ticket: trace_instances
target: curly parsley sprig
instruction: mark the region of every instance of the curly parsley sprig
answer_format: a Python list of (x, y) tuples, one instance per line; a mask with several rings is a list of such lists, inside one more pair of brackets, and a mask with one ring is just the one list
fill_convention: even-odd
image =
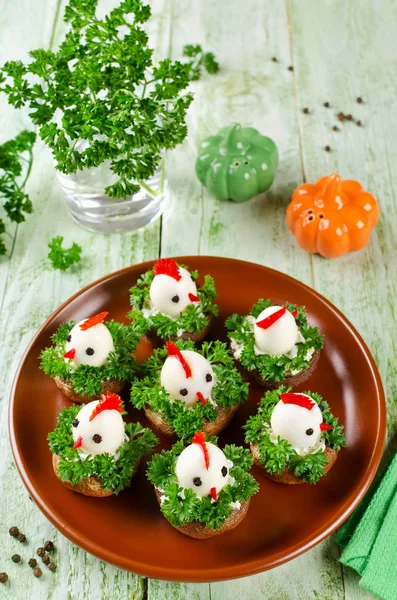
[[(239, 360), (244, 368), (248, 371), (257, 371), (263, 379), (276, 382), (282, 381), (293, 371), (305, 370), (310, 366), (311, 358), (307, 358), (307, 353), (312, 350), (317, 351), (323, 347), (323, 336), (317, 327), (311, 327), (308, 322), (305, 308), (287, 302), (286, 306), (290, 312), (297, 311), (296, 322), (305, 342), (297, 342), (297, 354), (293, 357), (286, 355), (279, 356), (266, 354), (257, 354), (255, 350), (254, 324), (248, 317), (234, 314), (227, 318), (225, 324), (230, 340), (242, 344), (243, 348)], [(266, 299), (260, 299), (251, 309), (250, 316), (256, 319), (263, 310), (273, 305), (273, 301)]]
[[(268, 391), (259, 403), (258, 412), (249, 418), (244, 426), (246, 442), (257, 446), (260, 454), (260, 462), (269, 474), (281, 474), (287, 467), (298, 477), (308, 483), (315, 484), (324, 474), (325, 468), (328, 462), (323, 450), (310, 453), (305, 456), (300, 456), (287, 441), (278, 437), (276, 443), (270, 439), (271, 429), (270, 424), (273, 411), (280, 398), (281, 394), (292, 390), (281, 385), (277, 390)], [(323, 414), (323, 422), (332, 426), (332, 430), (321, 432), (326, 446), (338, 451), (342, 447), (347, 445), (343, 431), (343, 426), (339, 424), (338, 419), (332, 415), (328, 404), (319, 394), (308, 391), (304, 393), (315, 399)]]
[(211, 53), (203, 53), (199, 46), (187, 51), (193, 59), (185, 63), (165, 59), (153, 65), (153, 51), (148, 45), (148, 37), (142, 26), (150, 17), (151, 9), (140, 0), (125, 0), (101, 19), (96, 16), (97, 0), (71, 0), (65, 10), (64, 19), (71, 27), (57, 51), (38, 49), (30, 52), (32, 62), (7, 61), (0, 70), (0, 88), (8, 97), (8, 101), (16, 107), (28, 106), (33, 123), (39, 127), (40, 136), (52, 151), (58, 170), (66, 174), (85, 168), (96, 167), (108, 160), (116, 180), (104, 190), (111, 197), (125, 198), (139, 190), (139, 184), (153, 176), (160, 162), (163, 151), (173, 148), (183, 141), (187, 133), (186, 112), (193, 98), (192, 94), (186, 92), (190, 79), (199, 77), (201, 65), (210, 73), (217, 72), (216, 63)]
[[(227, 445), (222, 449), (227, 459), (233, 461), (233, 466), (230, 470), (230, 475), (236, 480), (233, 485), (227, 485), (219, 494), (217, 502), (212, 502), (210, 497), (199, 498), (192, 490), (181, 488), (178, 483), (175, 472), (176, 461), (184, 448), (183, 442), (179, 441), (168, 451), (163, 451), (159, 454), (155, 454), (148, 465), (147, 476), (150, 482), (158, 489), (162, 490), (164, 500), (159, 508), (172, 525), (181, 526), (186, 523), (196, 521), (204, 524), (207, 528), (220, 529), (226, 520), (233, 512), (232, 502), (245, 502), (258, 491), (258, 485), (256, 481), (248, 471), (252, 464), (252, 459), (248, 450), (234, 445)], [(214, 438), (210, 441), (216, 444), (218, 440)]]
[[(0, 145), (0, 200), (7, 216), (10, 220), (16, 223), (22, 223), (26, 218), (26, 214), (30, 214), (33, 208), (31, 200), (24, 190), (25, 185), (31, 172), (33, 157), (32, 149), (36, 139), (35, 133), (30, 131), (24, 130), (14, 138)], [(6, 255), (6, 246), (2, 237), (6, 230), (6, 226), (3, 220), (0, 218), (0, 255)]]
[(106, 491), (111, 491), (116, 494), (129, 486), (131, 479), (137, 468), (140, 460), (144, 455), (149, 453), (158, 442), (156, 436), (148, 429), (143, 427), (138, 423), (125, 423), (125, 432), (128, 439), (119, 449), (117, 459), (108, 453), (99, 454), (93, 457), (81, 458), (77, 450), (73, 449), (74, 442), (72, 434), (72, 422), (81, 409), (81, 405), (74, 405), (69, 408), (62, 410), (58, 417), (57, 428), (47, 436), (51, 452), (60, 457), (58, 472), (62, 481), (69, 482), (73, 485), (80, 483), (86, 477), (95, 476), (100, 478), (102, 486)]
[[(167, 351), (163, 348), (156, 349), (143, 366), (144, 379), (135, 378), (131, 388), (131, 402), (137, 409), (142, 409), (148, 406), (156, 412), (161, 414), (179, 438), (191, 439), (195, 432), (203, 428), (205, 421), (211, 422), (217, 419), (219, 407), (230, 407), (246, 401), (248, 394), (248, 385), (243, 379), (235, 367), (225, 344), (219, 341), (203, 343), (200, 353), (210, 362), (216, 378), (216, 383), (211, 393), (211, 397), (217, 406), (209, 402), (204, 405), (198, 401), (193, 407), (188, 408), (182, 400), (172, 400), (166, 390), (160, 384), (160, 371), (167, 357)], [(190, 350), (197, 351), (192, 341), (177, 340), (176, 345), (181, 350)]]

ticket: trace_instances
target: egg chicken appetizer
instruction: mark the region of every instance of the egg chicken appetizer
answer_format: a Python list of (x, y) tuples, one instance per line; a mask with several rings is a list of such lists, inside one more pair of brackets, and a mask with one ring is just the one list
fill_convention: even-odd
[(74, 402), (85, 403), (107, 392), (119, 393), (128, 381), (131, 381), (138, 368), (133, 354), (140, 339), (140, 334), (134, 331), (131, 325), (126, 325), (112, 321), (104, 321), (109, 312), (103, 312), (77, 322), (73, 321), (62, 324), (52, 337), (53, 346), (43, 350), (40, 356), (42, 370), (48, 375), (53, 378), (56, 384), (66, 396)]
[(166, 258), (157, 260), (153, 267), (138, 280), (137, 284), (130, 289), (132, 309), (128, 315), (133, 321), (136, 328), (147, 335), (150, 340), (159, 343), (163, 340), (190, 339), (197, 343), (204, 339), (208, 333), (212, 322), (213, 316), (218, 314), (218, 308), (215, 302), (216, 292), (213, 278), (209, 274), (205, 276), (203, 285), (198, 287), (197, 282), (199, 275), (197, 271), (190, 271), (185, 267), (177, 264), (173, 259)]
[(286, 484), (310, 483), (314, 484), (329, 471), (335, 462), (340, 448), (346, 444), (342, 427), (331, 413), (328, 405), (319, 394), (311, 393), (294, 393), (281, 386), (278, 390), (268, 391), (260, 402), (258, 413), (248, 419), (245, 427), (245, 440), (249, 443), (254, 462), (265, 470), (267, 476), (275, 481)]
[(74, 405), (60, 412), (56, 428), (48, 437), (55, 474), (67, 488), (87, 496), (104, 497), (116, 494), (128, 487), (142, 457), (151, 451), (157, 440), (153, 433), (139, 424), (125, 423), (122, 418), (123, 406), (119, 396), (108, 392), (99, 399), (82, 406)]
[(219, 341), (211, 342), (204, 342), (200, 351), (196, 349), (192, 341), (179, 340), (175, 342), (167, 342), (165, 347), (156, 349), (143, 367), (144, 377), (133, 381), (131, 389), (131, 402), (137, 409), (144, 409), (146, 415), (159, 431), (170, 437), (174, 435), (189, 440), (197, 429), (203, 429), (207, 435), (216, 435), (228, 425), (241, 403), (248, 398), (248, 387), (235, 367), (226, 345)]
[(248, 450), (234, 445), (225, 446), (223, 450), (218, 447), (216, 438), (209, 442), (202, 431), (194, 435), (191, 444), (185, 447), (182, 441), (177, 442), (170, 450), (154, 455), (148, 466), (147, 477), (154, 487), (161, 511), (173, 527), (185, 535), (199, 539), (208, 538), (235, 528), (247, 514), (251, 496), (257, 492), (258, 484), (248, 471), (253, 462)]
[(284, 306), (275, 305), (269, 300), (260, 299), (253, 307), (249, 315), (245, 316), (234, 314), (226, 320), (226, 327), (229, 333), (230, 349), (235, 359), (253, 378), (258, 383), (267, 389), (276, 389), (279, 385), (294, 386), (300, 384), (308, 379), (316, 367), (323, 344), (323, 337), (317, 327), (309, 326), (305, 309), (288, 303)]

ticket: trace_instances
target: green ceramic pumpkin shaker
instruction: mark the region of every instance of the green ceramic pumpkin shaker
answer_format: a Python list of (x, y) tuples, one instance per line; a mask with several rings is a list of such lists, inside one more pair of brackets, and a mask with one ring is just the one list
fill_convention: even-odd
[(236, 123), (222, 129), (214, 136), (207, 137), (201, 142), (196, 163), (196, 174), (202, 185), (208, 189), (209, 193), (219, 200), (232, 200), (238, 202), (244, 202), (256, 195), (267, 191), (273, 182), (278, 162), (278, 152), (275, 143), (268, 137), (261, 135), (259, 131), (250, 127), (243, 127)]

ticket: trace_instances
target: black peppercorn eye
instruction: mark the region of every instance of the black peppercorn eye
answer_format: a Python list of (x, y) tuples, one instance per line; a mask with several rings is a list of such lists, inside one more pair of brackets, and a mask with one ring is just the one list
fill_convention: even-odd
[(314, 432), (312, 428), (310, 428), (306, 430), (306, 435), (311, 436)]
[(226, 466), (223, 466), (221, 470), (221, 473), (223, 477), (227, 477), (226, 476), (228, 472), (228, 470)]
[(102, 440), (102, 436), (98, 434), (95, 434), (92, 439), (93, 439), (94, 442), (99, 444)]
[(76, 417), (72, 422), (72, 426), (75, 427), (77, 427), (79, 425), (79, 421)]
[(320, 404), (318, 405), (319, 407), (321, 412), (325, 411), (324, 410), (324, 406)]
[(180, 299), (178, 295), (176, 295), (172, 297), (172, 302), (177, 303), (178, 303)]
[(213, 378), (211, 374), (209, 373), (205, 375), (207, 376), (205, 377), (207, 382), (211, 382)]
[(182, 388), (180, 391), (180, 393), (182, 396), (186, 396), (188, 394), (188, 390), (186, 388)]
[(202, 481), (200, 477), (195, 477), (194, 479), (193, 477), (193, 482), (194, 486), (199, 487), (202, 485)]
[(71, 335), (70, 334), (66, 337), (66, 341), (69, 342), (71, 341)]
[(90, 356), (92, 356), (94, 353), (94, 349), (90, 347), (89, 346), (86, 350), (86, 354)]

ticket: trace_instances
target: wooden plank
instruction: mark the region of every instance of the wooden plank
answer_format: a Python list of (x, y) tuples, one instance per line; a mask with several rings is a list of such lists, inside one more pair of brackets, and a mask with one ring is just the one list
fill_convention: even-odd
[(148, 599), (151, 600), (211, 600), (210, 584), (206, 583), (201, 584), (191, 583), (166, 582), (164, 581), (147, 579)]
[[(295, 109), (293, 75), (287, 68), (291, 62), (287, 17), (284, 3), (259, 0), (242, 5), (239, 0), (227, 2), (196, 2), (184, 0), (175, 0), (173, 12), (173, 57), (179, 57), (185, 43), (201, 43), (206, 49), (215, 52), (222, 69), (216, 76), (205, 75), (199, 82), (193, 84), (195, 99), (189, 112), (189, 134), (185, 143), (170, 154), (168, 161), (172, 208), (163, 219), (162, 242), (162, 254), (208, 254), (239, 258), (264, 264), (289, 273), (311, 284), (310, 257), (297, 257), (293, 240), (286, 233), (284, 210), (294, 187), (302, 178), (299, 151), (298, 127)], [(198, 144), (203, 137), (216, 133), (218, 129), (236, 121), (246, 126), (253, 126), (276, 141), (280, 154), (280, 162), (275, 183), (270, 192), (247, 203), (220, 202), (211, 198), (195, 177), (194, 168)], [(273, 56), (277, 57), (278, 63), (271, 62)]]
[[(106, 236), (91, 234), (73, 223), (66, 210), (60, 189), (56, 181), (51, 156), (43, 144), (38, 143), (35, 150), (35, 161), (28, 187), (35, 205), (35, 212), (25, 225), (18, 228), (13, 254), (8, 264), (9, 271), (1, 319), (2, 340), (8, 340), (2, 351), (1, 377), (3, 384), (0, 405), (0, 488), (4, 491), (0, 496), (0, 543), (3, 548), (1, 570), (8, 570), (11, 584), (0, 587), (0, 599), (12, 597), (21, 600), (42, 597), (57, 600), (95, 598), (119, 599), (128, 597), (137, 600), (145, 595), (144, 579), (104, 564), (73, 545), (52, 527), (30, 500), (16, 472), (7, 440), (7, 402), (13, 377), (21, 355), (36, 330), (57, 306), (82, 287), (95, 279), (120, 268), (158, 256), (160, 221), (142, 231), (120, 235)], [(55, 11), (52, 3), (44, 1), (33, 3), (20, 0), (8, 8), (7, 22), (0, 17), (3, 28), (11, 27), (14, 32), (16, 47), (25, 35), (26, 48), (48, 45), (53, 23), (45, 29), (47, 37), (28, 39), (30, 30), (43, 33), (43, 23), (54, 18)], [(17, 524), (28, 536), (29, 542), (22, 554), (27, 561), (46, 539), (53, 539), (57, 548), (56, 561), (59, 567), (54, 575), (44, 568), (42, 579), (36, 580), (25, 565), (21, 581), (21, 566), (13, 564), (7, 557), (22, 549), (20, 545), (6, 533), (12, 524)], [(67, 244), (74, 240), (83, 246), (82, 265), (66, 273), (54, 272), (46, 257), (48, 252), (47, 243), (54, 235), (64, 235)], [(169, 40), (169, 10), (165, 0), (152, 1), (153, 18), (148, 25), (151, 42), (162, 56), (167, 53)], [(53, 41), (56, 45), (63, 35), (62, 6), (53, 33)], [(100, 11), (117, 2), (113, 1), (100, 4)]]
[(211, 584), (211, 600), (224, 600), (228, 598), (244, 598), (244, 600), (256, 600), (260, 598), (268, 600), (326, 600), (344, 600), (344, 594), (340, 579), (339, 569), (335, 569), (338, 552), (332, 540), (328, 539), (317, 548), (280, 567), (264, 573), (238, 580)]
[[(37, 6), (33, 9), (29, 0), (18, 0), (18, 2), (6, 2), (2, 8), (0, 14), (0, 65), (9, 60), (22, 60), (26, 59), (31, 48), (41, 45), (47, 45), (50, 39), (52, 25), (56, 12), (57, 0), (50, 0)], [(5, 95), (0, 93), (0, 144), (10, 139), (25, 128), (34, 129), (24, 110), (17, 110), (8, 103)], [(6, 216), (5, 219), (7, 234), (3, 237), (7, 247), (7, 256), (0, 257), (0, 306), (2, 305), (8, 273), (9, 259), (14, 245), (16, 226), (8, 221)], [(5, 212), (0, 209), (2, 219)], [(24, 35), (19, 35), (22, 30)]]
[[(313, 285), (310, 256), (296, 252), (295, 244), (285, 225), (285, 210), (294, 187), (302, 181), (298, 123), (295, 102), (294, 75), (287, 69), (291, 62), (287, 12), (283, 3), (260, 1), (242, 5), (238, 0), (228, 1), (226, 10), (224, 3), (216, 2), (197, 3), (184, 0), (175, 0), (173, 14), (173, 57), (179, 56), (184, 43), (201, 43), (205, 48), (214, 52), (221, 64), (221, 72), (216, 76), (206, 76), (194, 85), (195, 99), (190, 111), (189, 134), (185, 144), (173, 152), (168, 160), (173, 209), (163, 218), (162, 241), (162, 255), (183, 254), (208, 254), (232, 257), (258, 262), (288, 273), (309, 284)], [(213, 199), (201, 187), (194, 174), (194, 163), (200, 139), (235, 121), (258, 128), (275, 139), (280, 151), (280, 166), (271, 193), (244, 204), (222, 203)], [(211, 598), (218, 600), (230, 597), (293, 599), (324, 598), (343, 598), (341, 572), (336, 560), (337, 550), (332, 541), (328, 540), (299, 559), (270, 572), (236, 581), (210, 584)], [(170, 597), (183, 598), (179, 584), (149, 583), (149, 599), (160, 600)], [(194, 585), (194, 597), (207, 599), (207, 588)], [(274, 55), (278, 63), (271, 62)]]
[[(314, 111), (312, 116), (301, 115), (300, 120), (304, 169), (309, 182), (331, 171), (337, 171), (344, 177), (357, 179), (379, 199), (382, 211), (380, 221), (367, 248), (361, 252), (330, 262), (314, 256), (313, 269), (315, 287), (341, 309), (362, 334), (375, 356), (387, 392), (389, 433), (392, 440), (397, 427), (397, 370), (395, 362), (397, 343), (392, 331), (397, 315), (395, 305), (397, 289), (396, 270), (397, 240), (397, 204), (392, 171), (396, 156), (395, 142), (397, 131), (395, 117), (397, 106), (393, 78), (397, 65), (395, 53), (389, 51), (395, 44), (395, 30), (397, 22), (397, 5), (391, 1), (378, 2), (374, 0), (345, 2), (343, 0), (318, 2), (309, 0), (303, 3), (291, 0), (291, 24), (297, 83), (301, 108), (306, 105)], [(372, 597), (358, 587), (358, 577), (351, 569), (344, 568), (346, 600)], [(352, 114), (363, 123), (363, 128), (351, 123), (339, 124), (341, 131), (333, 133), (330, 128), (337, 122), (335, 115), (340, 111)], [(328, 143), (333, 150), (328, 154), (322, 149)], [(327, 110), (321, 106), (327, 100), (333, 108)], [(356, 97), (364, 98), (365, 104), (357, 104)], [(304, 255), (298, 249), (296, 255)]]

